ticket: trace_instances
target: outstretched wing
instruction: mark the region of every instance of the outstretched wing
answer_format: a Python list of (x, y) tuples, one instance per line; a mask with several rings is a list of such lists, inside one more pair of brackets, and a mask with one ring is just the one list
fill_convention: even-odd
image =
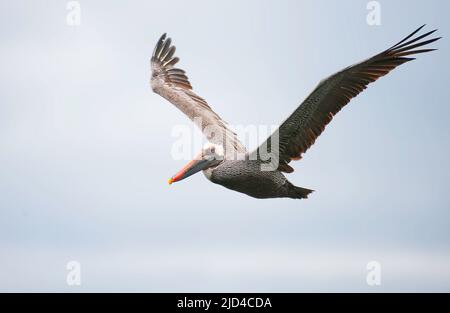
[[(384, 76), (398, 66), (415, 59), (407, 56), (433, 51), (437, 49), (426, 49), (420, 48), (441, 39), (438, 38), (423, 40), (437, 30), (434, 30), (413, 38), (425, 25), (415, 31), (397, 44), (383, 52), (365, 61), (347, 68), (322, 81), (316, 88), (287, 120), (256, 151), (260, 156), (261, 151), (268, 151), (278, 157), (279, 163), (279, 170), (290, 174), (294, 169), (288, 165), (292, 160), (300, 160), (302, 156), (315, 142), (336, 114), (355, 97), (367, 88), (369, 84)], [(275, 142), (278, 138), (278, 151), (272, 151), (271, 142)]]
[(192, 87), (185, 72), (181, 69), (173, 67), (179, 61), (179, 57), (174, 57), (176, 47), (171, 44), (171, 39), (164, 34), (159, 40), (154, 50), (151, 60), (152, 75), (151, 82), (151, 86), (154, 92), (162, 96), (173, 104), (197, 124), (210, 142), (223, 146), (225, 151), (225, 157), (235, 155), (236, 152), (241, 153), (245, 153), (245, 148), (237, 139), (236, 135), (219, 116), (215, 113), (204, 99), (193, 92)]

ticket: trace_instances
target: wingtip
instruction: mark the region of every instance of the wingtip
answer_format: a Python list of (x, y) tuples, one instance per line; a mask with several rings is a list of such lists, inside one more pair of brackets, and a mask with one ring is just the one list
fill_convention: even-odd
[(427, 26), (427, 24), (424, 24), (421, 26), (415, 31), (416, 33), (423, 29), (423, 28)]
[(158, 42), (159, 45), (163, 43), (166, 39), (167, 35), (167, 33), (164, 33), (159, 37)]

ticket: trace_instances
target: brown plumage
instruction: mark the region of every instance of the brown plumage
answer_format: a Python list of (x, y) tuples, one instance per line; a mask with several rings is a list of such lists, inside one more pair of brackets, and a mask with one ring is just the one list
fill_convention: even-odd
[[(279, 171), (290, 173), (294, 171), (292, 167), (288, 165), (292, 160), (300, 160), (302, 156), (313, 144), (338, 112), (355, 97), (368, 87), (370, 83), (374, 82), (400, 65), (415, 59), (406, 56), (433, 51), (437, 49), (416, 49), (437, 41), (441, 37), (423, 41), (419, 41), (436, 32), (433, 30), (413, 39), (409, 40), (425, 26), (424, 25), (392, 47), (367, 60), (347, 68), (322, 81), (298, 108), (279, 128), (273, 136), (279, 136)], [(266, 143), (270, 152), (270, 139)]]
[(206, 100), (199, 96), (194, 92), (191, 84), (184, 70), (174, 67), (178, 62), (180, 58), (174, 56), (176, 48), (171, 43), (171, 39), (166, 37), (164, 33), (158, 41), (153, 53), (151, 60), (152, 75), (151, 84), (152, 90), (171, 102), (192, 120), (197, 123), (200, 123), (199, 127), (210, 142), (224, 146), (225, 154), (230, 158), (234, 157), (238, 154), (242, 155), (246, 153), (245, 147), (238, 141), (235, 133), (228, 127), (227, 123), (223, 120), (211, 109)]
[[(200, 153), (200, 159), (191, 161), (185, 168), (169, 180), (170, 183), (182, 180), (202, 170), (212, 182), (256, 198), (285, 198), (304, 199), (313, 191), (295, 186), (287, 180), (283, 173), (291, 173), (295, 170), (288, 164), (293, 160), (300, 160), (302, 156), (315, 142), (336, 114), (371, 83), (384, 76), (398, 66), (415, 59), (410, 56), (436, 50), (422, 48), (441, 38), (425, 39), (437, 30), (414, 37), (424, 26), (422, 26), (397, 44), (367, 60), (347, 68), (322, 81), (285, 122), (255, 151), (248, 154), (244, 146), (237, 140), (236, 135), (219, 116), (211, 108), (206, 101), (194, 92), (187, 76), (183, 70), (173, 67), (180, 60), (174, 56), (175, 47), (171, 45), (171, 39), (164, 34), (158, 41), (151, 60), (152, 73), (151, 84), (153, 90), (171, 102), (194, 121), (200, 117), (201, 121), (198, 125), (211, 144)], [(262, 170), (268, 162), (266, 158), (268, 151), (271, 155), (270, 165), (276, 160), (273, 171)], [(245, 154), (245, 158), (236, 160), (237, 154)], [(214, 127), (214, 136), (207, 130)], [(271, 143), (279, 143), (276, 147)]]

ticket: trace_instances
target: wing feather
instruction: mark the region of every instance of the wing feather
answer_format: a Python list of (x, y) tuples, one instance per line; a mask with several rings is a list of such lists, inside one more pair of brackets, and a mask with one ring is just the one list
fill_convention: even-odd
[[(288, 164), (293, 160), (300, 160), (302, 156), (313, 144), (338, 112), (355, 97), (361, 93), (371, 83), (386, 75), (398, 66), (415, 59), (409, 56), (433, 51), (437, 49), (417, 49), (437, 41), (440, 37), (421, 41), (437, 31), (435, 29), (420, 36), (414, 37), (425, 25), (424, 25), (395, 45), (367, 60), (347, 68), (322, 81), (297, 109), (260, 148), (256, 149), (257, 157), (260, 157), (261, 151), (267, 151), (277, 156), (279, 161), (279, 170), (289, 173), (294, 171)], [(278, 142), (278, 150), (272, 151), (271, 142)]]
[(153, 53), (151, 60), (152, 77), (151, 78), (151, 86), (153, 91), (168, 100), (189, 117), (193, 121), (197, 124), (210, 142), (223, 146), (226, 158), (236, 157), (236, 153), (244, 154), (246, 151), (245, 147), (239, 142), (235, 133), (230, 129), (225, 121), (220, 118), (218, 114), (213, 111), (205, 99), (201, 97), (194, 92), (191, 84), (184, 70), (173, 67), (179, 62), (179, 58), (174, 56), (176, 49), (172, 44), (172, 40), (164, 34), (158, 41)]

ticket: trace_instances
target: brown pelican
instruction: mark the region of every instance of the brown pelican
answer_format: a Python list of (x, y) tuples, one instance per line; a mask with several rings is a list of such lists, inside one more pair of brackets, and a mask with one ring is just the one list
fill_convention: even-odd
[[(169, 184), (182, 180), (200, 171), (212, 182), (259, 199), (270, 198), (282, 198), (305, 199), (313, 190), (297, 187), (287, 180), (283, 173), (291, 173), (295, 170), (288, 164), (293, 160), (300, 160), (302, 156), (315, 142), (327, 125), (340, 110), (370, 84), (400, 65), (413, 60), (410, 56), (435, 50), (422, 48), (440, 39), (440, 38), (427, 39), (435, 30), (416, 36), (424, 25), (390, 48), (360, 63), (350, 66), (323, 80), (293, 113), (256, 151), (248, 153), (243, 145), (237, 140), (236, 135), (220, 117), (215, 113), (204, 99), (193, 92), (192, 86), (183, 70), (173, 67), (180, 59), (174, 56), (175, 48), (165, 34), (160, 38), (154, 50), (151, 60), (152, 77), (151, 84), (153, 91), (171, 102), (199, 126), (209, 143), (194, 160), (188, 163), (185, 167), (169, 180)], [(269, 171), (271, 164), (277, 165)]]

